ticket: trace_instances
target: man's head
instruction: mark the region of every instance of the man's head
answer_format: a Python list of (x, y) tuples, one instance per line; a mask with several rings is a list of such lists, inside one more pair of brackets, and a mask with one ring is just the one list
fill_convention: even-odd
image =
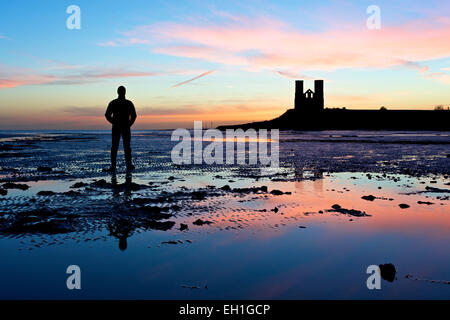
[(120, 86), (119, 88), (118, 86), (117, 92), (120, 98), (121, 97), (125, 97), (126, 91), (125, 87), (124, 86)]

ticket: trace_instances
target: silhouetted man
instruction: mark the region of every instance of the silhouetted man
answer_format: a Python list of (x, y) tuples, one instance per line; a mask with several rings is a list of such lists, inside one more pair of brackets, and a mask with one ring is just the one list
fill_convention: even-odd
[(127, 171), (130, 171), (134, 169), (132, 163), (130, 142), (131, 136), (130, 128), (135, 122), (137, 115), (133, 103), (125, 98), (126, 91), (125, 87), (121, 86), (117, 90), (118, 98), (110, 102), (107, 108), (105, 115), (106, 119), (112, 124), (112, 137), (111, 160), (111, 167), (108, 171), (115, 171), (116, 167), (116, 163), (117, 153), (121, 135), (122, 138), (125, 156)]

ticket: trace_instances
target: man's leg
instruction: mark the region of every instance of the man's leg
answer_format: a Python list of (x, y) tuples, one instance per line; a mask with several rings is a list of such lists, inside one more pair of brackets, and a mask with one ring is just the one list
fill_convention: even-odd
[(117, 155), (120, 139), (120, 129), (118, 128), (113, 127), (112, 130), (112, 138), (111, 157), (111, 169), (114, 170), (115, 170), (116, 166), (116, 161)]
[(122, 137), (124, 149), (125, 157), (126, 162), (127, 170), (131, 170), (134, 168), (132, 164), (131, 145), (130, 147), (131, 138), (131, 134), (129, 126), (128, 128), (123, 128), (122, 131)]

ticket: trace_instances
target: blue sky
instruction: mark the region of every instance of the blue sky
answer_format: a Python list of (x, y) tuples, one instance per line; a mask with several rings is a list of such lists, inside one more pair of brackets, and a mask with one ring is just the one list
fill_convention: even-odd
[[(305, 79), (310, 87), (314, 79), (325, 79), (326, 106), (369, 109), (385, 106), (391, 109), (429, 109), (441, 104), (450, 105), (450, 4), (445, 1), (309, 1), (28, 1), (3, 2), (0, 22), (0, 129), (35, 129), (52, 128), (95, 129), (108, 128), (103, 118), (104, 108), (114, 96), (117, 85), (126, 85), (129, 99), (134, 101), (140, 116), (136, 124), (138, 129), (190, 127), (195, 119), (220, 124), (265, 119), (277, 116), (293, 104), (294, 79)], [(66, 26), (66, 7), (75, 4), (81, 8), (81, 30), (69, 30)], [(368, 30), (366, 8), (375, 3), (381, 10), (381, 30)]]

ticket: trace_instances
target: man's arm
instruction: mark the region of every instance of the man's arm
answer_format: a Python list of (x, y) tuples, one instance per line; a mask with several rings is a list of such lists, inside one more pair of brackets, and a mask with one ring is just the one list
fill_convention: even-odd
[(135, 108), (132, 102), (130, 101), (130, 128), (133, 125), (137, 117), (137, 115), (135, 109)]
[(114, 118), (111, 116), (113, 115), (112, 106), (111, 102), (110, 102), (107, 108), (105, 115), (106, 120), (112, 124), (114, 123)]

